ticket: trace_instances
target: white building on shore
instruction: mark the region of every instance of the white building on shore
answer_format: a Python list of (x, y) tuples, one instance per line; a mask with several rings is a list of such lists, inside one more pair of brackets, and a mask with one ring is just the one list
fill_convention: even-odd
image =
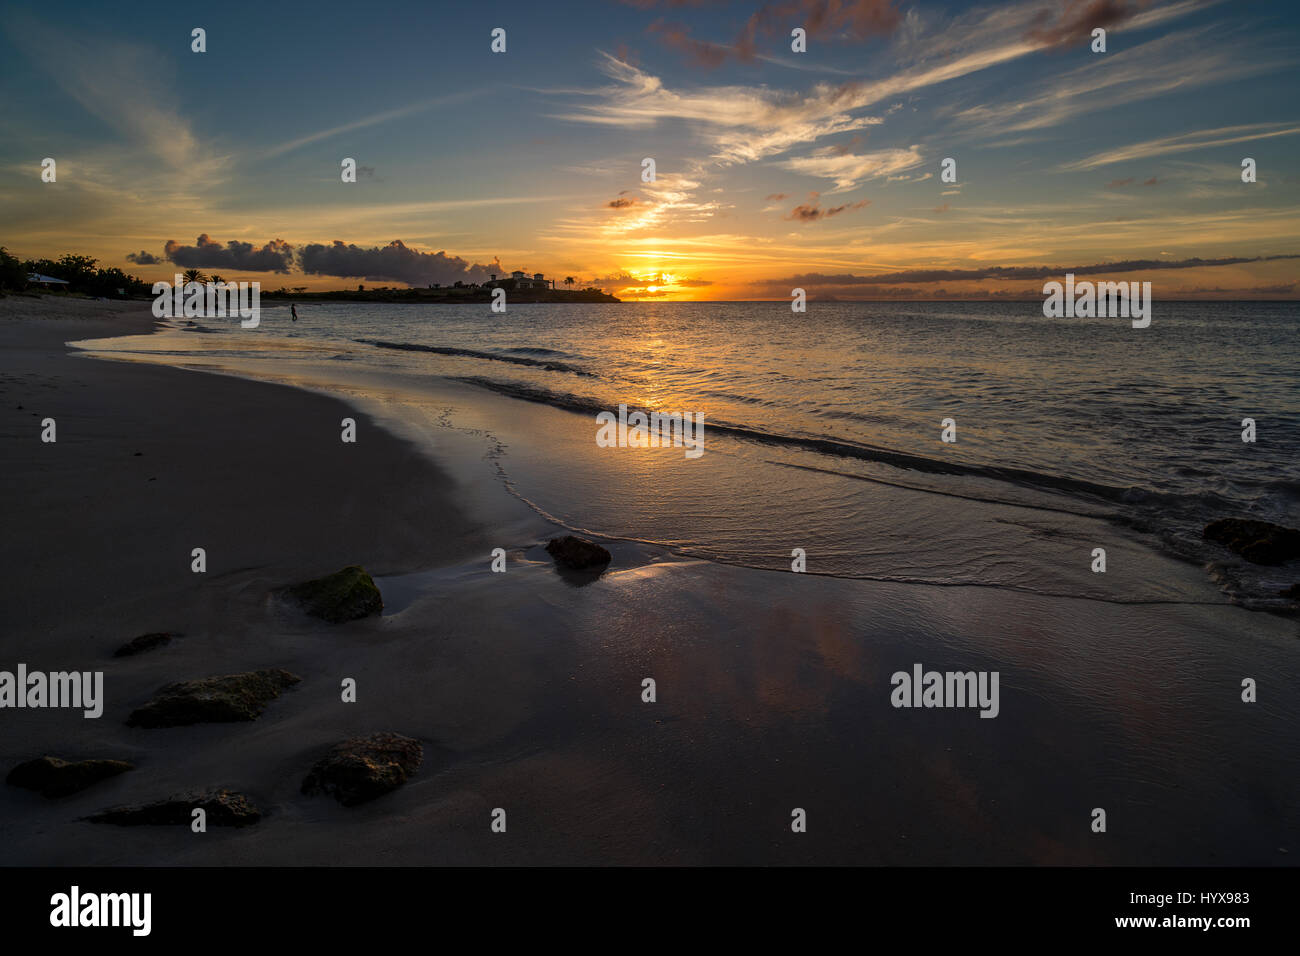
[(537, 273), (530, 276), (522, 271), (516, 270), (511, 273), (509, 277), (499, 277), (495, 274), (491, 274), (489, 280), (483, 284), (483, 288), (493, 288), (500, 287), (508, 289), (554, 289), (554, 279), (547, 280), (542, 273)]

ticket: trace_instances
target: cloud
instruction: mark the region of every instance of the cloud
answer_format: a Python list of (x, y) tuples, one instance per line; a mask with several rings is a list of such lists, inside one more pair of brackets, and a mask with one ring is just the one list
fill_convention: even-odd
[(741, 56), (752, 56), (757, 35), (789, 37), (791, 28), (798, 26), (805, 28), (809, 37), (845, 36), (856, 41), (892, 34), (902, 22), (902, 15), (892, 0), (785, 0), (767, 3), (749, 19), (737, 44)]
[(1251, 295), (1270, 295), (1294, 293), (1300, 283), (1296, 282), (1228, 289), (1221, 287), (1197, 287), (1180, 290), (1183, 294), (1230, 294), (1234, 296)]
[(879, 117), (849, 115), (853, 100), (857, 95), (857, 84), (816, 84), (806, 96), (773, 90), (766, 87), (721, 86), (679, 91), (668, 89), (660, 78), (602, 52), (601, 69), (615, 81), (615, 85), (591, 92), (600, 101), (571, 108), (562, 117), (567, 120), (631, 128), (647, 127), (665, 120), (681, 120), (697, 125), (712, 151), (711, 160), (725, 165), (750, 162), (817, 141), (821, 137), (857, 130), (883, 122)]
[(125, 257), (127, 261), (135, 263), (139, 265), (156, 265), (166, 261), (164, 258), (156, 256), (142, 249), (139, 253), (127, 253)]
[(1283, 123), (1257, 123), (1203, 130), (1141, 142), (1099, 153), (1071, 163), (1063, 164), (1060, 169), (1066, 171), (1083, 170), (1120, 162), (1142, 159), (1170, 153), (1290, 135), (1300, 134), (1300, 126), (1288, 126)]
[(655, 274), (648, 277), (638, 278), (627, 272), (620, 272), (592, 279), (592, 284), (602, 288), (616, 286), (630, 289), (635, 288), (640, 289), (667, 284), (666, 278), (661, 274)]
[(778, 202), (788, 198), (789, 194), (783, 193), (773, 193), (766, 196), (766, 201), (776, 201)]
[(676, 224), (699, 222), (712, 218), (724, 205), (716, 200), (700, 201), (695, 198), (701, 186), (699, 181), (677, 174), (659, 174), (654, 183), (642, 185), (641, 191), (645, 196), (629, 197), (621, 196), (607, 203), (605, 207), (620, 210), (621, 216), (606, 219), (600, 226), (607, 234), (623, 234), (650, 229), (660, 229)]
[(823, 285), (847, 286), (896, 284), (904, 282), (925, 283), (946, 281), (999, 280), (1024, 280), (1063, 277), (1067, 272), (1079, 276), (1131, 272), (1209, 267), (1300, 258), (1300, 253), (1258, 257), (1227, 257), (1211, 259), (1195, 258), (1173, 261), (1149, 260), (1131, 260), (1074, 266), (995, 266), (976, 269), (914, 269), (863, 276), (848, 274), (827, 275), (816, 273), (804, 274), (782, 279), (769, 280), (774, 285), (812, 287)]
[[(566, 110), (561, 119), (634, 128), (649, 127), (663, 120), (681, 120), (698, 125), (713, 149), (712, 159), (723, 164), (752, 162), (825, 137), (883, 123), (883, 117), (858, 115), (878, 103), (897, 104), (901, 96), (1002, 65), (1043, 49), (1044, 42), (1020, 38), (1037, 23), (1038, 5), (1024, 2), (1009, 7), (981, 8), (954, 20), (941, 31), (930, 30), (910, 11), (891, 52), (896, 60), (911, 57), (915, 65), (889, 71), (881, 79), (817, 84), (805, 92), (736, 85), (672, 89), (660, 77), (602, 51), (599, 65), (615, 84), (586, 92), (595, 102)], [(1144, 29), (1206, 7), (1205, 0), (1185, 0), (1131, 16), (1129, 26)], [(1186, 58), (1170, 55), (1159, 81), (1168, 89), (1187, 81)], [(1108, 87), (1104, 67), (1093, 65), (1092, 82)], [(1122, 84), (1117, 96), (1126, 95), (1146, 81), (1139, 75), (1136, 81)], [(867, 11), (880, 5), (848, 3), (844, 7)], [(1132, 58), (1124, 76), (1143, 67), (1138, 58)], [(793, 10), (812, 9), (802, 0), (785, 5)], [(1045, 101), (1038, 112), (1052, 110), (1052, 102)]]
[(150, 156), (161, 159), (168, 167), (202, 177), (220, 167), (210, 152), (200, 145), (183, 110), (178, 106), (173, 93), (177, 86), (168, 58), (157, 50), (137, 43), (120, 41), (98, 33), (77, 31), (72, 24), (57, 24), (49, 17), (38, 19), (24, 13), (6, 16), (6, 26), (12, 41), (27, 52), (33, 62), (45, 67), (61, 89), (82, 106), (95, 122), (106, 124)]
[[(1128, 177), (1120, 179), (1116, 179), (1106, 183), (1104, 188), (1119, 190), (1134, 184), (1137, 182), (1135, 177)], [(1152, 176), (1141, 183), (1142, 186), (1153, 186), (1158, 184), (1158, 177)]]
[(302, 246), (297, 254), (303, 273), (343, 277), (363, 277), (369, 280), (385, 279), (404, 282), (414, 286), (423, 286), (435, 283), (449, 284), (455, 281), (477, 282), (486, 281), (491, 273), (501, 274), (505, 271), (498, 259), (489, 264), (472, 264), (462, 258), (448, 255), (443, 251), (432, 253), (419, 251), (408, 247), (400, 240), (394, 240), (386, 246), (366, 248), (336, 240), (328, 245), (315, 243)]
[(224, 246), (219, 242), (213, 240), (205, 233), (198, 237), (194, 246), (185, 246), (174, 240), (169, 240), (164, 247), (165, 258), (184, 268), (215, 268), (251, 272), (267, 272), (288, 273), (293, 263), (293, 246), (277, 238), (269, 241), (259, 248), (248, 242), (230, 241)]
[(1294, 282), (1265, 286), (1253, 287), (1242, 291), (1251, 293), (1262, 294), (1283, 294), (1295, 292), (1297, 287), (1298, 283)]
[(918, 146), (913, 145), (905, 149), (886, 149), (863, 154), (840, 153), (835, 147), (827, 147), (816, 150), (808, 156), (791, 158), (781, 163), (784, 167), (804, 174), (834, 180), (837, 191), (842, 191), (854, 188), (863, 181), (890, 176), (915, 167), (923, 162)]
[[(638, 296), (652, 295), (657, 296), (672, 294), (674, 290), (681, 288), (695, 288), (713, 285), (712, 281), (703, 279), (670, 277), (662, 273), (658, 273), (643, 277), (637, 277), (625, 271), (590, 279), (590, 284), (599, 288), (620, 290), (626, 292), (635, 291)], [(653, 286), (657, 291), (651, 292)]]
[[(1290, 61), (1285, 53), (1225, 36), (1215, 24), (1165, 34), (1147, 42), (1086, 59), (1083, 65), (1059, 75), (1054, 81), (1034, 85), (1030, 94), (970, 107), (955, 113), (954, 121), (980, 135), (996, 127), (1002, 136), (1059, 126), (1085, 114), (1114, 109), (1175, 92), (1184, 92), (1209, 84), (1217, 84), (1285, 67)], [(1198, 64), (1195, 72), (1187, 69), (1189, 61)]]
[(661, 20), (654, 23), (648, 28), (649, 32), (656, 34), (665, 46), (683, 53), (696, 65), (710, 69), (718, 67), (726, 61), (730, 51), (727, 47), (705, 41), (695, 40), (690, 35), (690, 28), (680, 23), (668, 23)]
[(439, 107), (459, 104), (486, 92), (487, 88), (478, 88), (426, 100), (370, 115), (351, 122), (304, 135), (271, 148), (262, 154), (267, 158), (274, 158), (306, 145), (422, 112)]
[(832, 217), (844, 211), (852, 211), (863, 208), (870, 204), (871, 200), (863, 200), (858, 202), (824, 209), (816, 202), (806, 203), (795, 207), (784, 219), (809, 222)]
[(950, 203), (945, 202), (939, 206), (934, 208), (933, 211), (936, 214), (942, 214), (950, 211)]
[(759, 37), (782, 37), (788, 40), (792, 27), (802, 27), (810, 38), (845, 38), (857, 41), (891, 34), (904, 19), (892, 0), (781, 0), (767, 3), (750, 16), (730, 45), (693, 39), (690, 28), (682, 24), (657, 21), (648, 28), (651, 33), (657, 34), (665, 45), (685, 54), (696, 64), (708, 68), (720, 66), (732, 55), (743, 61), (752, 61), (759, 53)]
[(1120, 0), (1090, 0), (1084, 3), (1072, 0), (1061, 4), (1056, 13), (1044, 8), (1027, 34), (1027, 38), (1049, 47), (1059, 48), (1090, 42), (1092, 30), (1098, 28), (1109, 29), (1131, 18), (1138, 12), (1136, 5)]
[(846, 155), (851, 153), (853, 149), (862, 144), (863, 140), (863, 136), (855, 134), (848, 143), (838, 144), (833, 145), (826, 148), (832, 155)]

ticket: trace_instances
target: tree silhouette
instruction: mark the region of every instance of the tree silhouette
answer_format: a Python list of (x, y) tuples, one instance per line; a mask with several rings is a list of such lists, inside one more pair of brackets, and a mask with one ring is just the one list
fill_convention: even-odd
[(576, 280), (572, 276), (564, 278), (564, 284), (571, 289)]
[(187, 284), (191, 282), (198, 283), (203, 283), (209, 280), (200, 270), (191, 268), (185, 271), (183, 274)]

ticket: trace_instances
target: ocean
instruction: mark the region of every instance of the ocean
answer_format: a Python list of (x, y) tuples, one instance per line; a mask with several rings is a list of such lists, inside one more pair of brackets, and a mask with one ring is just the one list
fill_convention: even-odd
[[(879, 580), (1002, 587), (1123, 602), (1232, 602), (1263, 610), (1285, 605), (1276, 592), (1293, 583), (1285, 569), (1250, 566), (1200, 537), (1206, 522), (1230, 515), (1300, 525), (1300, 304), (1265, 302), (1156, 302), (1150, 327), (1134, 330), (1127, 319), (1045, 319), (1039, 302), (927, 302), (813, 303), (800, 315), (784, 303), (643, 303), (511, 306), (501, 315), (484, 305), (448, 306), (306, 303), (292, 324), (286, 308), (265, 308), (258, 329), (242, 330), (234, 319), (177, 320), (166, 334), (112, 346), (303, 384), (307, 365), (317, 387), (385, 377), (415, 391), (447, 382), (555, 411), (549, 416), (496, 417), (491, 455), (509, 488), (546, 517), (579, 531), (658, 544), (683, 554), (758, 568), (789, 568), (801, 550), (809, 573)], [(598, 448), (596, 414), (620, 407), (704, 416), (704, 455), (688, 458), (681, 448)], [(1244, 418), (1255, 421), (1255, 441), (1242, 441)], [(1096, 548), (1105, 550), (1105, 573), (1096, 570)]]

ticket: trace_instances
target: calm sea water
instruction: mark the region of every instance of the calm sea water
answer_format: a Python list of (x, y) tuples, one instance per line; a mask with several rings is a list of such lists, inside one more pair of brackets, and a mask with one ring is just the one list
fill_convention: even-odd
[[(1206, 566), (1229, 593), (1268, 605), (1288, 572), (1246, 567), (1200, 540), (1204, 523), (1227, 514), (1300, 524), (1300, 306), (1294, 303), (1156, 303), (1150, 328), (1134, 330), (1126, 319), (1045, 319), (1039, 303), (956, 303), (813, 303), (806, 314), (793, 314), (786, 303), (644, 303), (613, 305), (512, 305), (504, 316), (476, 306), (306, 305), (293, 325), (283, 309), (267, 309), (255, 334), (205, 319), (210, 335), (188, 334), (211, 355), (285, 339), (324, 348), (342, 365), (461, 380), (473, 386), (571, 412), (572, 421), (543, 443), (535, 434), (510, 443), (501, 465), (530, 503), (576, 528), (663, 543), (687, 552), (762, 567), (788, 566), (794, 546), (809, 552), (809, 571), (837, 575), (1097, 590), (1094, 579), (1036, 573), (1036, 564), (1075, 562), (1077, 549), (1113, 533)], [(633, 456), (595, 448), (595, 413), (618, 405), (705, 415), (706, 454), (690, 462), (678, 450)], [(942, 419), (955, 420), (957, 442), (941, 442)], [(1244, 418), (1256, 420), (1257, 441), (1242, 442)], [(1178, 588), (1131, 596), (1190, 598)]]

